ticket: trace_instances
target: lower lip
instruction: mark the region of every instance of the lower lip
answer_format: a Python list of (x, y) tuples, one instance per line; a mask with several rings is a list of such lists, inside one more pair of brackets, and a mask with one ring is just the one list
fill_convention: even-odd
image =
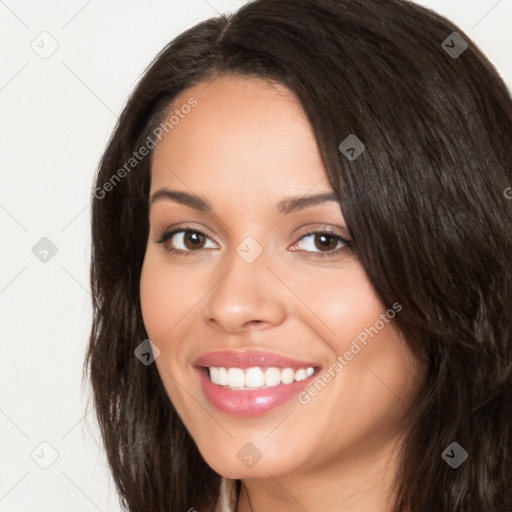
[(305, 379), (301, 381), (294, 382), (290, 384), (273, 386), (268, 388), (244, 391), (245, 390), (232, 390), (212, 383), (207, 374), (208, 370), (205, 367), (197, 368), (201, 381), (201, 386), (203, 391), (208, 399), (216, 408), (225, 413), (233, 415), (247, 417), (261, 415), (284, 404), (299, 394), (306, 385), (310, 383), (312, 379), (316, 377), (317, 372)]

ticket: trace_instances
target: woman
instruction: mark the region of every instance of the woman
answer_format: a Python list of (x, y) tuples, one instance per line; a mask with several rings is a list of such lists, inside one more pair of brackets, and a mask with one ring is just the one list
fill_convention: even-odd
[(131, 96), (105, 152), (96, 178), (92, 208), (92, 281), (94, 317), (87, 359), (98, 417), (110, 465), (123, 504), (128, 511), (255, 511), (277, 510), (403, 512), (512, 511), (512, 313), (511, 224), (512, 100), (498, 73), (462, 31), (433, 12), (401, 0), (255, 0), (230, 17), (223, 15), (199, 24), (177, 37), (156, 57)]

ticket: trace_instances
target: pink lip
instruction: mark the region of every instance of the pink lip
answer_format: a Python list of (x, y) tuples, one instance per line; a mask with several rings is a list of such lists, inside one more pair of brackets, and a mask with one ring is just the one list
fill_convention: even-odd
[(202, 355), (195, 359), (193, 363), (195, 366), (212, 367), (237, 368), (245, 369), (243, 368), (257, 367), (264, 368), (268, 367), (289, 368), (297, 369), (311, 367), (317, 367), (319, 363), (301, 361), (285, 357), (274, 353), (261, 351), (248, 351), (244, 352), (226, 351), (214, 351)]
[(299, 394), (317, 375), (317, 371), (312, 375), (304, 380), (285, 385), (279, 385), (267, 388), (255, 390), (232, 390), (212, 383), (209, 378), (207, 367), (225, 367), (248, 368), (257, 366), (263, 369), (268, 367), (291, 368), (297, 369), (311, 367), (318, 368), (319, 364), (298, 361), (271, 353), (254, 351), (241, 353), (226, 351), (209, 352), (199, 357), (194, 361), (201, 383), (201, 387), (207, 398), (216, 408), (225, 413), (238, 416), (247, 417), (260, 415), (284, 404)]

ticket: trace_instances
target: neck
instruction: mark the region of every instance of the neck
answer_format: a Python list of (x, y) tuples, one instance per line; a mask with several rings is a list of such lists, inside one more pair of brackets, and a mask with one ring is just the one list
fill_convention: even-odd
[(397, 468), (397, 443), (389, 445), (378, 454), (365, 452), (364, 447), (355, 449), (327, 465), (313, 468), (307, 472), (273, 475), (267, 471), (269, 478), (243, 479), (236, 512), (262, 512), (270, 510), (279, 510), (283, 512), (301, 512), (305, 510), (309, 512), (369, 512), (393, 512), (393, 502), (392, 486)]

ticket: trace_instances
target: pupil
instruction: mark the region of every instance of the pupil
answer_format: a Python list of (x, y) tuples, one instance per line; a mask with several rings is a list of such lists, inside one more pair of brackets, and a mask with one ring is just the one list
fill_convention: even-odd
[(199, 233), (195, 232), (187, 232), (184, 238), (184, 241), (187, 248), (190, 249), (198, 248), (198, 245), (202, 247), (201, 240), (203, 237), (203, 235)]
[(336, 240), (334, 236), (326, 234), (319, 234), (321, 235), (317, 235), (317, 241), (319, 238), (320, 242), (320, 246), (317, 248), (330, 249), (334, 249), (336, 246)]

